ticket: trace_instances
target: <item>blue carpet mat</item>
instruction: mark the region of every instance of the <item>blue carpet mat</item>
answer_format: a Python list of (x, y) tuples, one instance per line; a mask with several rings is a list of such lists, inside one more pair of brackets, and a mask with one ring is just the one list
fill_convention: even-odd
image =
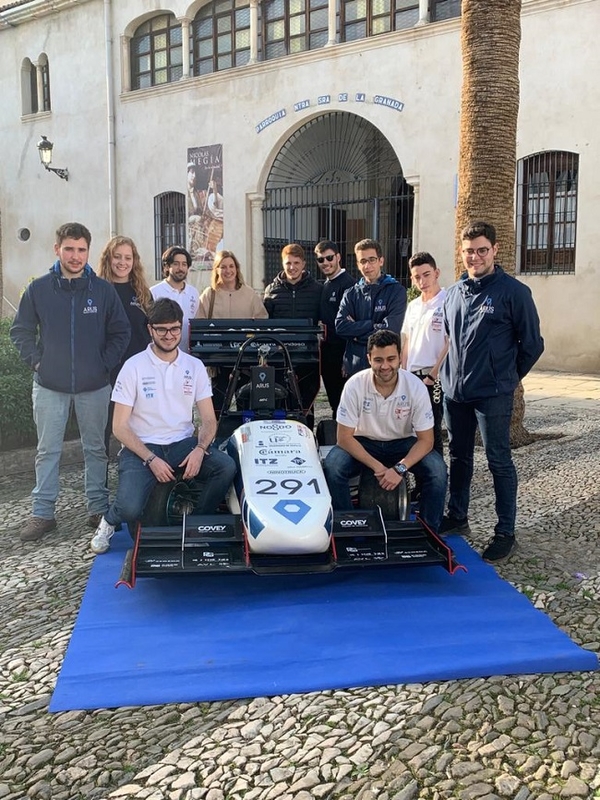
[(577, 646), (522, 595), (505, 582), (459, 536), (448, 539), (459, 561), (470, 570), (451, 576), (440, 567), (408, 567), (355, 570), (313, 576), (186, 575), (175, 578), (140, 578), (134, 590), (114, 587), (130, 540), (126, 533), (115, 535), (110, 553), (96, 558), (50, 706), (50, 712), (263, 696), (329, 689), (499, 675), (591, 670), (598, 669), (598, 656)]

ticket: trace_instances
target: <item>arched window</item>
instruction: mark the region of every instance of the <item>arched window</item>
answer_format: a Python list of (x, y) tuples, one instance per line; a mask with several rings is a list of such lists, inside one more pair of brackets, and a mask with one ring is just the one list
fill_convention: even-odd
[(266, 60), (303, 51), (321, 48), (328, 42), (328, 0), (264, 0), (262, 7), (262, 28), (263, 56)]
[(340, 31), (341, 41), (351, 41), (405, 28), (413, 27), (419, 21), (419, 3), (414, 0), (341, 0), (340, 13)]
[(548, 151), (538, 153), (519, 160), (517, 176), (517, 224), (518, 264), (522, 274), (559, 274), (575, 272), (575, 254), (577, 211), (578, 167), (578, 154), (559, 151)]
[(158, 280), (163, 278), (161, 257), (163, 252), (169, 247), (175, 245), (185, 246), (186, 221), (185, 204), (185, 194), (177, 192), (166, 192), (154, 197), (154, 223), (155, 245), (155, 276)]
[(192, 28), (191, 59), (193, 75), (202, 75), (247, 64), (250, 57), (250, 7), (247, 0), (211, 0), (208, 4), (202, 7), (194, 19)]
[(182, 30), (180, 25), (173, 14), (165, 14), (152, 18), (140, 26), (136, 31), (131, 41), (131, 81), (132, 89), (138, 89), (178, 81), (182, 76)]

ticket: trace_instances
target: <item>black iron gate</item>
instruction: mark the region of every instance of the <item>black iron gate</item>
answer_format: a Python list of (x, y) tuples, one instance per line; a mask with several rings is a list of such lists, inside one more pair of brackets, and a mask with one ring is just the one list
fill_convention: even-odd
[(338, 244), (346, 268), (356, 277), (357, 273), (353, 249), (355, 243), (364, 238), (372, 238), (381, 242), (385, 259), (385, 270), (408, 287), (410, 283), (408, 261), (412, 253), (413, 189), (402, 177), (379, 178), (336, 182), (334, 177), (328, 182), (298, 186), (289, 186), (267, 189), (263, 207), (265, 284), (269, 283), (281, 269), (280, 251), (287, 243), (294, 242), (301, 244), (307, 252), (307, 264), (314, 276), (319, 277), (313, 255), (313, 247), (319, 240), (330, 239)]

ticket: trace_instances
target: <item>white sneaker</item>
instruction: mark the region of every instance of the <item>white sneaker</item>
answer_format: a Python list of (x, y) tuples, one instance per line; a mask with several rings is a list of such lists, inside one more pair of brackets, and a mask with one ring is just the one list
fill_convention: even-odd
[(103, 515), (94, 536), (91, 541), (91, 550), (96, 554), (102, 554), (108, 551), (110, 547), (110, 540), (113, 535), (115, 530), (115, 526), (109, 525)]

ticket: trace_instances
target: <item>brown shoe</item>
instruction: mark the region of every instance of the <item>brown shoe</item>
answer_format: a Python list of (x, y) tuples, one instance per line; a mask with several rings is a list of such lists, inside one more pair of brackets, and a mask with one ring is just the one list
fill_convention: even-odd
[(30, 542), (37, 541), (42, 538), (45, 534), (57, 528), (57, 524), (55, 519), (47, 519), (35, 516), (31, 516), (20, 533), (20, 540), (23, 542)]

